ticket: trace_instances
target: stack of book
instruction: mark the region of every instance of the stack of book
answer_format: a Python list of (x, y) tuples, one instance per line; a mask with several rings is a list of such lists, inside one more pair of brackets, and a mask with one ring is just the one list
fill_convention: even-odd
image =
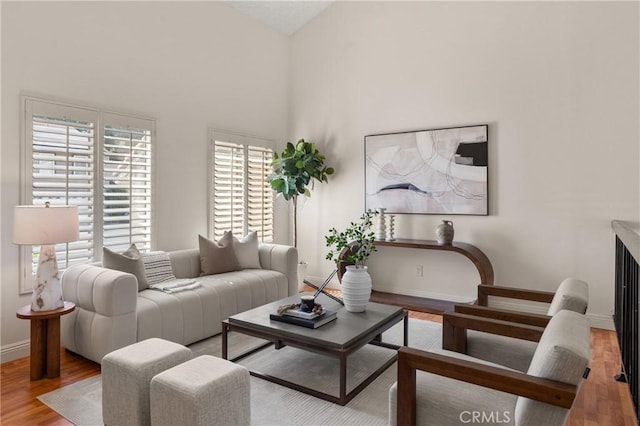
[(270, 314), (270, 319), (273, 320), (310, 328), (314, 329), (326, 324), (336, 319), (337, 317), (337, 312), (324, 309), (321, 313), (313, 312), (305, 312), (298, 309), (289, 309), (284, 311), (282, 315), (274, 314)]

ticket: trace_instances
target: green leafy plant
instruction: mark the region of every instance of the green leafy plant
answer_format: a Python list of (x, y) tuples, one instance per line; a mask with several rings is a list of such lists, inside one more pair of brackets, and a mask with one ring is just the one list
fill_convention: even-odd
[(294, 246), (297, 246), (297, 202), (298, 196), (303, 195), (310, 197), (309, 184), (312, 189), (315, 181), (328, 182), (328, 176), (334, 174), (334, 169), (324, 165), (325, 158), (319, 151), (314, 143), (300, 139), (295, 146), (289, 141), (283, 152), (279, 155), (275, 153), (271, 165), (274, 171), (269, 177), (270, 186), (278, 193), (282, 195), (287, 201), (292, 200), (294, 208)]
[(360, 218), (360, 222), (352, 222), (344, 231), (338, 232), (336, 228), (331, 228), (325, 238), (326, 244), (330, 251), (326, 254), (326, 259), (334, 261), (339, 270), (340, 262), (354, 263), (357, 268), (361, 268), (365, 266), (366, 261), (373, 252), (377, 251), (374, 244), (375, 238), (375, 234), (371, 231), (372, 223), (372, 218), (378, 214), (378, 211), (367, 210)]

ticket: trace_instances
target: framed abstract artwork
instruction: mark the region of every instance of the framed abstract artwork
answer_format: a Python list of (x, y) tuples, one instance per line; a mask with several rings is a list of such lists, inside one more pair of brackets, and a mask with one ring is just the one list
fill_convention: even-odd
[(372, 135), (365, 136), (365, 199), (366, 209), (374, 209), (385, 208), (387, 213), (471, 215), (488, 215), (488, 124), (459, 127)]

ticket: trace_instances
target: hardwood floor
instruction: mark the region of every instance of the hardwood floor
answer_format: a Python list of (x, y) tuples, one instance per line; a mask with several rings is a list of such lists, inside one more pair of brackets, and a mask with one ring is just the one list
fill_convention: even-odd
[(0, 424), (4, 426), (45, 425), (72, 425), (68, 421), (36, 399), (40, 395), (101, 373), (100, 366), (93, 362), (66, 351), (61, 350), (61, 373), (59, 378), (30, 381), (30, 365), (28, 357), (5, 363), (0, 365)]
[[(72, 424), (37, 400), (37, 396), (98, 374), (100, 373), (100, 366), (92, 362), (63, 350), (61, 354), (61, 377), (57, 379), (44, 379), (32, 382), (29, 379), (29, 357), (27, 357), (0, 365), (0, 424), (4, 426), (45, 425), (70, 425)], [(592, 328), (591, 337), (593, 357), (590, 376), (582, 385), (567, 422), (568, 426), (631, 426), (637, 424), (627, 384), (615, 382), (612, 377), (619, 372), (619, 354), (615, 332)], [(411, 317), (438, 322), (442, 321), (441, 316), (427, 313), (411, 312)]]

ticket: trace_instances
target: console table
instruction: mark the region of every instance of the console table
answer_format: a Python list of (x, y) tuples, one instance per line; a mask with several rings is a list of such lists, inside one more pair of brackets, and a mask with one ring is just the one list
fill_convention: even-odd
[[(440, 244), (432, 240), (408, 239), (397, 239), (393, 241), (375, 241), (375, 245), (379, 247), (395, 247), (447, 251), (457, 252), (468, 258), (475, 266), (479, 274), (481, 284), (493, 285), (494, 281), (494, 273), (493, 268), (489, 259), (480, 249), (469, 243), (457, 242), (450, 244)], [(411, 296), (374, 291), (371, 297), (371, 301), (403, 306), (408, 309), (434, 313), (441, 313), (447, 311), (453, 310), (454, 302)]]

